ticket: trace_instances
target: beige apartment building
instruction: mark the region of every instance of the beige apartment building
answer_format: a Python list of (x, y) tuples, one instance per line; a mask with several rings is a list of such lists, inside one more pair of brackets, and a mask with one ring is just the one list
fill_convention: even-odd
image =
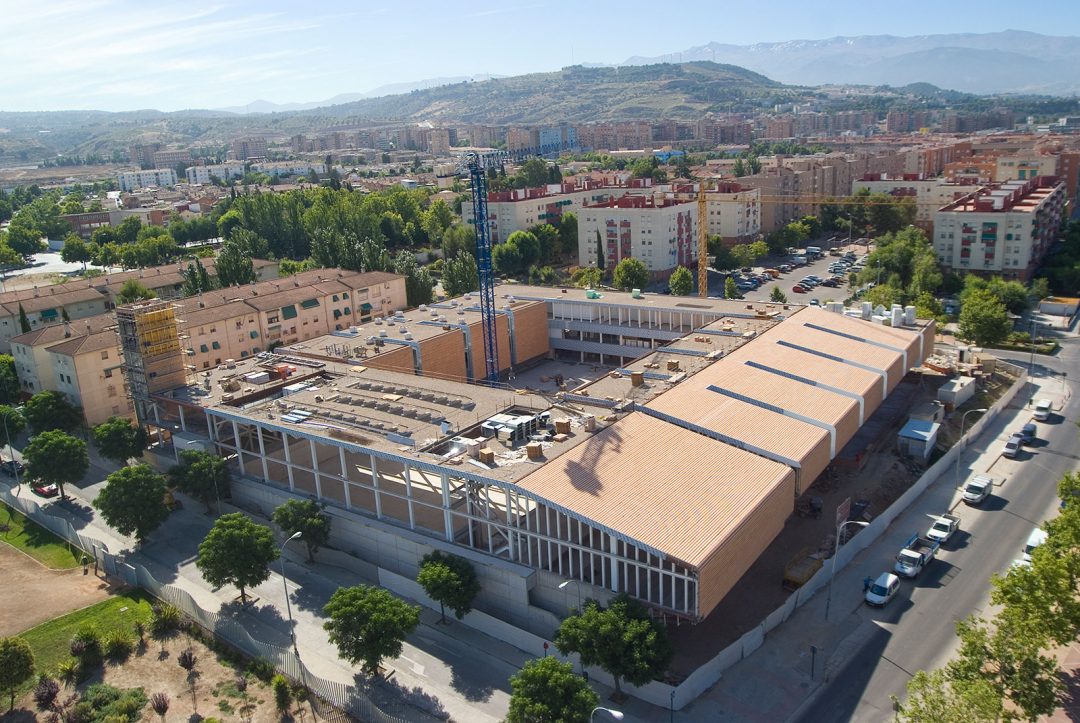
[(10, 341), (10, 352), (14, 360), (16, 372), (23, 393), (30, 395), (47, 390), (59, 391), (52, 358), (49, 353), (50, 348), (68, 341), (81, 338), (98, 333), (115, 326), (116, 322), (112, 313), (105, 313), (84, 318), (68, 323), (51, 324), (14, 337)]
[(115, 325), (104, 331), (70, 338), (46, 349), (56, 378), (56, 390), (66, 394), (69, 400), (83, 408), (86, 423), (91, 426), (99, 424), (112, 416), (133, 416), (134, 407), (126, 391), (121, 368), (123, 360), (118, 347), (118, 340)]

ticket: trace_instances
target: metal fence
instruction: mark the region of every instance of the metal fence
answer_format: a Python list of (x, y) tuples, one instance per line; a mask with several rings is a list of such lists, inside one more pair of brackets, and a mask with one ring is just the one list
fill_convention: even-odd
[[(203, 609), (185, 590), (157, 581), (145, 567), (125, 561), (110, 552), (104, 543), (80, 533), (66, 519), (46, 513), (35, 501), (16, 496), (5, 489), (0, 489), (0, 500), (71, 544), (92, 555), (95, 562), (109, 575), (135, 587), (140, 587), (159, 599), (169, 603), (180, 609), (201, 627), (248, 655), (269, 662), (282, 674), (305, 685), (315, 695), (367, 723), (405, 723), (406, 718), (383, 711), (361, 690), (354, 685), (327, 680), (311, 672), (292, 650), (264, 642), (251, 636), (240, 622)], [(341, 716), (317, 699), (313, 704), (323, 718), (333, 720)]]

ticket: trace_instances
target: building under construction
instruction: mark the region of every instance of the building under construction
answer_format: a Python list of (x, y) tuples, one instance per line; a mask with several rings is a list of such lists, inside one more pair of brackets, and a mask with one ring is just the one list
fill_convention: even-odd
[(116, 309), (121, 356), (123, 360), (123, 371), (139, 422), (144, 425), (147, 421), (147, 405), (154, 395), (188, 384), (188, 375), (181, 349), (182, 339), (180, 324), (177, 317), (177, 304), (172, 301), (155, 299), (133, 303)]
[[(535, 623), (537, 607), (555, 611), (569, 600), (558, 583), (575, 579), (587, 598), (627, 592), (662, 616), (696, 622), (711, 612), (781, 530), (800, 497), (908, 373), (933, 350), (934, 323), (915, 320), (914, 309), (893, 309), (887, 320), (880, 314), (773, 304), (518, 286), (500, 299), (500, 334), (511, 332), (517, 370), (554, 358), (619, 366), (591, 371), (591, 381), (565, 380), (557, 393), (460, 382), (470, 348), (468, 323), (432, 322), (432, 314), (456, 315), (474, 302), (452, 300), (198, 372), (198, 381), (187, 385), (176, 345), (165, 337), (179, 333), (175, 320), (152, 303), (123, 310), (121, 332), (135, 399), (151, 398), (158, 423), (180, 444), (204, 444), (232, 461), (237, 475), (233, 500), (266, 514), (287, 499), (316, 498), (334, 518), (333, 544), (391, 572), (413, 578), (423, 554), (437, 548), (472, 559), (484, 584), (478, 605), (526, 628)], [(451, 379), (429, 375), (428, 349), (438, 349)], [(404, 339), (398, 356), (374, 353), (394, 337)], [(333, 348), (350, 348), (349, 357), (334, 358)], [(534, 308), (540, 323), (521, 323)]]

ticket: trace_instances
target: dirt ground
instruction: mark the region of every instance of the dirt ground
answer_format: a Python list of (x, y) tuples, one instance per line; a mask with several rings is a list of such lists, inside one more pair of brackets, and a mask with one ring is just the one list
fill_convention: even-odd
[[(758, 624), (767, 615), (780, 607), (791, 593), (782, 586), (784, 566), (802, 550), (809, 548), (827, 551), (822, 557), (831, 557), (835, 534), (835, 509), (847, 498), (868, 500), (867, 520), (889, 506), (921, 476), (924, 466), (898, 454), (893, 443), (899, 428), (908, 419), (905, 413), (897, 424), (882, 431), (860, 468), (844, 470), (827, 469), (804, 493), (803, 497), (821, 496), (823, 513), (820, 518), (791, 514), (780, 533), (707, 618), (697, 625), (668, 626), (677, 653), (669, 670), (674, 680), (680, 680)], [(919, 384), (911, 399), (912, 407), (934, 398), (938, 387), (946, 379), (930, 377), (921, 380), (913, 373), (904, 382)], [(1006, 383), (995, 381), (964, 406), (972, 408), (988, 406), (1008, 388)], [(946, 419), (939, 436), (943, 444), (951, 444), (958, 436), (959, 415), (954, 414)], [(834, 595), (862, 593), (836, 589)]]
[(91, 567), (91, 574), (84, 576), (81, 568), (70, 570), (51, 570), (8, 544), (0, 544), (0, 616), (0, 637), (14, 635), (55, 617), (97, 603), (109, 596), (109, 586), (103, 579), (95, 577)]

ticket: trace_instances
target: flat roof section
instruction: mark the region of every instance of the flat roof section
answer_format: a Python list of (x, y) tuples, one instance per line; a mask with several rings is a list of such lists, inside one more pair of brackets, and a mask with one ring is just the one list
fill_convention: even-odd
[(794, 473), (787, 467), (638, 412), (633, 412), (522, 479), (518, 484), (544, 498), (573, 510), (696, 568), (708, 559), (711, 552), (735, 535), (747, 534), (742, 525), (744, 518), (780, 486), (791, 487), (794, 502)]

